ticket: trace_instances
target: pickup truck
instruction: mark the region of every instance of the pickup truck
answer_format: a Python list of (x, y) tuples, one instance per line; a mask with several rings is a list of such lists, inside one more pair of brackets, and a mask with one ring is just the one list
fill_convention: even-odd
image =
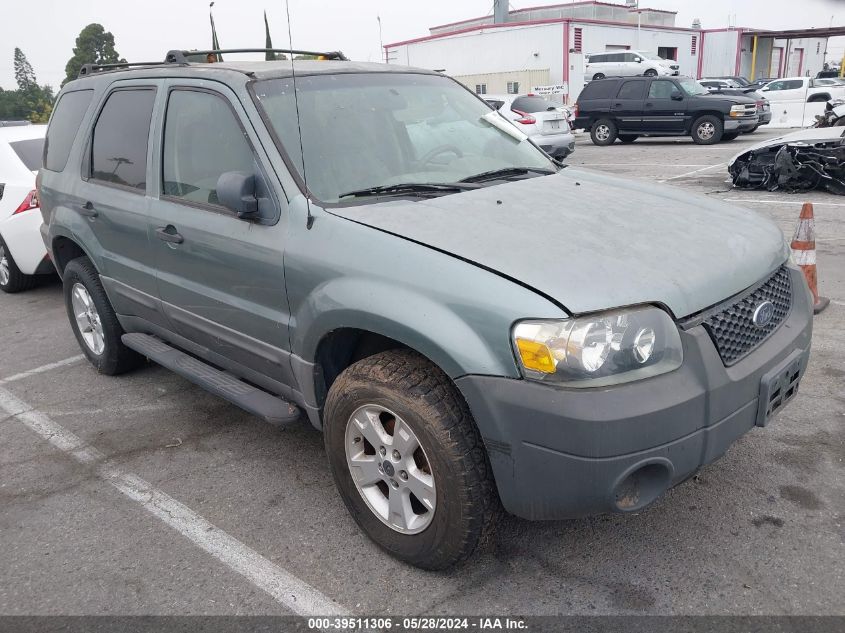
[(832, 85), (818, 84), (815, 78), (807, 77), (794, 77), (778, 79), (767, 84), (760, 89), (765, 95), (768, 100), (778, 102), (825, 102), (835, 98), (845, 97), (845, 85), (838, 86)]

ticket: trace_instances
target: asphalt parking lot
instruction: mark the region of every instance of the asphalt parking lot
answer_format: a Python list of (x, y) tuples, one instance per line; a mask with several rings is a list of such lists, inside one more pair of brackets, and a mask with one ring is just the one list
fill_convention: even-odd
[(740, 204), (773, 218), (790, 238), (803, 201), (815, 202), (820, 286), (833, 303), (816, 319), (813, 356), (798, 397), (768, 428), (752, 430), (715, 463), (641, 513), (553, 523), (531, 523), (510, 518), (503, 522), (492, 546), (465, 565), (445, 573), (428, 573), (406, 566), (385, 555), (358, 530), (335, 491), (319, 436), (306, 421), (280, 432), (156, 365), (114, 379), (96, 374), (82, 358), (66, 319), (58, 280), (21, 295), (0, 296), (0, 402), (0, 452), (0, 614), (277, 614), (334, 610), (363, 615), (466, 614), (845, 614), (845, 313), (845, 198), (819, 193), (804, 196), (731, 190), (724, 163), (743, 146), (778, 132), (763, 129), (749, 138), (704, 148), (687, 141), (641, 139), (631, 145), (596, 147), (582, 134), (568, 164), (666, 184)]

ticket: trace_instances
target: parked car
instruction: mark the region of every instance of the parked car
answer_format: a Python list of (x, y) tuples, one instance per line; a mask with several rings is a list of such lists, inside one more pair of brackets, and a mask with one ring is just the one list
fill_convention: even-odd
[(845, 86), (845, 79), (837, 77), (830, 78), (816, 78), (813, 84), (817, 87), (828, 86)]
[(484, 100), (506, 118), (511, 121), (537, 145), (555, 158), (564, 158), (575, 150), (575, 140), (569, 124), (568, 112), (558, 105), (541, 96), (535, 95), (483, 95)]
[(639, 136), (681, 136), (690, 135), (696, 144), (711, 144), (736, 138), (740, 133), (753, 131), (759, 123), (756, 101), (744, 96), (713, 94), (693, 79), (686, 77), (673, 78), (632, 77), (628, 78), (613, 78), (590, 82), (579, 95), (575, 108), (574, 128), (589, 130), (593, 144), (610, 146), (617, 138), (626, 143), (634, 142)]
[(765, 85), (760, 89), (770, 101), (776, 101), (780, 103), (789, 102), (825, 102), (835, 98), (845, 97), (845, 85), (818, 85), (816, 79), (808, 77), (794, 77), (775, 80)]
[(37, 194), (35, 190), (35, 175), (40, 167), (46, 126), (42, 125), (0, 127), (0, 290), (7, 293), (19, 292), (31, 288), (39, 275), (56, 273), (49, 259), (39, 231), (42, 222)]
[(745, 87), (750, 87), (758, 90), (767, 84), (777, 80), (774, 76), (769, 78), (759, 78), (750, 83)]
[[(759, 119), (759, 125), (768, 125), (771, 121), (772, 116), (771, 107), (768, 101), (761, 92), (749, 87), (742, 87), (738, 82), (731, 79), (712, 79), (706, 78), (699, 80), (699, 83), (713, 93), (738, 96), (744, 96), (755, 100), (757, 107), (757, 112)], [(744, 133), (751, 133), (757, 130), (756, 126)]]
[[(173, 50), (166, 63), (110, 70), (91, 67), (61, 89), (50, 126), (40, 183), (44, 239), (62, 276), (69, 322), (83, 352), (102, 375), (124, 373), (149, 358), (276, 425), (293, 424), (302, 411), (321, 433), (338, 492), (363, 532), (392, 555), (420, 567), (439, 570), (467, 557), (490, 536), (501, 508), (526, 519), (555, 519), (609, 512), (640, 512), (756, 426), (765, 426), (795, 394), (809, 355), (812, 321), (809, 291), (777, 224), (756, 213), (670, 187), (632, 182), (597, 172), (561, 168), (516, 128), (456, 81), (435, 71), (372, 63), (333, 61), (236, 62), (193, 64)], [(456, 132), (439, 146), (416, 148), (421, 128), (437, 134), (442, 125)], [(699, 114), (693, 121), (721, 130), (722, 118)], [(675, 105), (686, 110), (690, 94)]]
[(622, 51), (618, 52), (592, 53), (586, 55), (586, 69), (585, 76), (594, 80), (617, 76), (647, 76), (652, 77), (657, 76), (678, 75), (678, 67), (655, 55), (644, 56), (644, 54), (631, 51)]

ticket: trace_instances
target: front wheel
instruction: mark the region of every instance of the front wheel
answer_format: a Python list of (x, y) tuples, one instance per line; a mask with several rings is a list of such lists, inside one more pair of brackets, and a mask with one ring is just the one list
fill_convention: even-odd
[(491, 535), (500, 506), (483, 443), (465, 401), (447, 376), (428, 360), (409, 350), (391, 350), (372, 356), (351, 365), (340, 375), (329, 390), (324, 413), (324, 442), (337, 489), (355, 521), (368, 537), (393, 556), (418, 567), (431, 570), (444, 569), (469, 557)]
[(644, 76), (649, 77), (655, 77), (659, 74), (658, 73), (655, 69), (649, 69), (644, 72)]
[(705, 115), (695, 120), (692, 125), (691, 134), (693, 141), (697, 144), (708, 145), (717, 143), (721, 140), (723, 133), (723, 121), (712, 115)]
[(600, 119), (593, 124), (590, 131), (592, 143), (601, 146), (611, 145), (616, 140), (618, 131), (616, 124), (612, 121), (608, 119)]
[(84, 354), (99, 373), (110, 375), (116, 375), (134, 368), (142, 362), (144, 358), (122, 344), (121, 337), (124, 332), (110, 303), (94, 266), (85, 256), (68, 262), (63, 275), (64, 297), (67, 311), (72, 329)]

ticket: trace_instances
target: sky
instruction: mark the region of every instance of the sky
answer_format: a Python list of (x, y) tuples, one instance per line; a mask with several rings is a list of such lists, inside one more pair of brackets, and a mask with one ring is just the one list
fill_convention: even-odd
[[(59, 86), (78, 33), (86, 25), (96, 21), (114, 34), (118, 53), (129, 61), (161, 61), (168, 49), (210, 48), (209, 0), (0, 0), (0, 88), (15, 89), (12, 61), (15, 46), (21, 47), (35, 70), (39, 83)], [(429, 26), (490, 14), (493, 0), (289, 0), (294, 49), (342, 50), (351, 60), (380, 61), (380, 36), (377, 15), (381, 20), (384, 44), (427, 35)], [(653, 8), (677, 11), (676, 26), (690, 27), (694, 18), (701, 18), (703, 28), (721, 28), (731, 23), (740, 26), (773, 29), (828, 26), (832, 24), (845, 27), (845, 0), (685, 0), (642, 0), (641, 5)], [(213, 10), (222, 48), (264, 47), (263, 12), (266, 8), (275, 47), (289, 47), (285, 0), (216, 0)], [(835, 38), (828, 47), (833, 59), (842, 59), (845, 38)], [(552, 3), (556, 0), (511, 0), (512, 9)]]

